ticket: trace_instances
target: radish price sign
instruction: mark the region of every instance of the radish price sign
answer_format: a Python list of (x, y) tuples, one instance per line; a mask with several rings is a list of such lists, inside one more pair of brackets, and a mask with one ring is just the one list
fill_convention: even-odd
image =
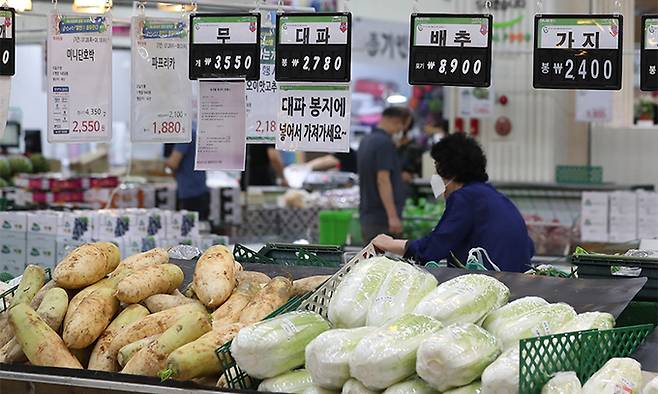
[(622, 15), (536, 15), (535, 20), (535, 38), (533, 64), (533, 84), (534, 88), (555, 89), (620, 90), (622, 85), (623, 19)]
[(493, 19), (491, 15), (413, 14), (411, 18), (409, 69), (409, 84), (414, 85), (433, 85), (454, 86), (489, 87), (491, 83), (491, 75), (492, 41), (491, 32)]
[(327, 13), (325, 14), (281, 14), (277, 16), (277, 31), (275, 77), (276, 81), (295, 82), (349, 82), (351, 77), (351, 13)]
[(178, 143), (190, 142), (192, 138), (192, 84), (188, 77), (188, 25), (186, 20), (175, 18), (148, 18), (137, 16), (132, 18), (131, 46), (132, 50), (132, 63), (131, 82), (132, 86), (131, 105), (131, 142)]
[(191, 16), (191, 26), (189, 62), (189, 78), (193, 80), (201, 78), (243, 78), (247, 80), (258, 80), (260, 76), (260, 13), (248, 14), (195, 14)]
[(658, 15), (646, 15), (642, 17), (642, 25), (643, 29), (641, 45), (641, 71), (640, 86), (642, 91), (658, 91)]
[(48, 141), (58, 143), (97, 142), (110, 141), (112, 133), (112, 43), (111, 39), (112, 19), (110, 14), (81, 16), (75, 15), (62, 15), (55, 11), (51, 11), (48, 16), (49, 28), (47, 45), (48, 101)]

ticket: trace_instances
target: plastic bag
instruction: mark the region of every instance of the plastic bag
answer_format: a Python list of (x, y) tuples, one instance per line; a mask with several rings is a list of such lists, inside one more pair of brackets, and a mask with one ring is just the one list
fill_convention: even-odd
[(574, 371), (570, 371), (568, 372), (560, 372), (555, 374), (543, 387), (540, 394), (582, 394), (582, 388), (581, 383)]

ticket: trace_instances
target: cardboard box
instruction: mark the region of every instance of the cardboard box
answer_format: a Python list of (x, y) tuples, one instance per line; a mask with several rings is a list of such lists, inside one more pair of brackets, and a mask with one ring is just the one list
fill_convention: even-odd
[(658, 238), (658, 193), (653, 192), (637, 191), (637, 202), (638, 216), (637, 220), (638, 232), (638, 238), (645, 239)]
[(21, 233), (25, 233), (27, 230), (27, 212), (17, 211), (4, 211), (0, 213), (0, 231)]
[(77, 239), (73, 239), (68, 237), (64, 237), (58, 236), (56, 239), (56, 261), (61, 261), (69, 253), (74, 249), (79, 246), (86, 242), (83, 240)]
[(132, 236), (136, 237), (154, 237), (161, 238), (166, 236), (166, 216), (165, 212), (158, 209), (146, 209), (142, 210), (135, 210), (132, 212), (133, 224), (132, 228), (133, 230)]
[(111, 241), (119, 238), (132, 236), (131, 227), (133, 220), (132, 216), (121, 210), (109, 210), (105, 211), (100, 211), (94, 214), (94, 238), (103, 241)]
[(58, 222), (60, 214), (54, 211), (37, 211), (28, 213), (27, 218), (27, 230), (28, 234), (46, 235), (55, 236), (57, 235), (58, 227)]
[(229, 238), (226, 236), (221, 236), (212, 234), (214, 235), (205, 235), (198, 238), (194, 240), (195, 244), (202, 252), (215, 245), (223, 245), (227, 246), (229, 243)]
[(27, 264), (39, 265), (44, 267), (53, 269), (58, 261), (57, 258), (57, 238), (53, 235), (33, 235), (29, 234), (27, 240)]
[(609, 220), (609, 242), (613, 242), (622, 243), (637, 240), (637, 194), (634, 192), (619, 191), (610, 193), (609, 198), (610, 203)]
[(16, 232), (2, 231), (0, 234), (0, 272), (7, 272), (15, 276), (22, 274), (25, 268), (27, 260), (26, 259), (27, 241), (25, 233), (21, 234)]
[(582, 241), (593, 242), (608, 242), (608, 214), (609, 204), (608, 193), (596, 192), (583, 192), (581, 203), (581, 237)]
[(64, 212), (59, 216), (57, 236), (62, 238), (66, 238), (78, 241), (87, 241), (92, 239), (94, 234), (93, 211), (75, 211), (73, 212)]
[(183, 211), (168, 211), (166, 218), (166, 237), (170, 239), (183, 238), (199, 237), (199, 220), (197, 212)]

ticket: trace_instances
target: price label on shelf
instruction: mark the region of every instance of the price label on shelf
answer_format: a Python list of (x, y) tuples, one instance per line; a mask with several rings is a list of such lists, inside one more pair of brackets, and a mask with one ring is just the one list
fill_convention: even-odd
[(351, 13), (326, 13), (324, 14), (282, 14), (277, 16), (277, 31), (275, 77), (277, 81), (294, 82), (349, 82), (351, 75)]
[(642, 17), (642, 22), (641, 59), (641, 71), (640, 86), (642, 91), (658, 91), (658, 15), (646, 15)]
[(175, 18), (147, 18), (137, 16), (132, 18), (131, 46), (132, 50), (131, 58), (132, 62), (131, 81), (132, 88), (131, 101), (131, 142), (182, 143), (191, 142), (192, 112), (192, 84), (188, 77), (188, 25), (186, 20)]
[(413, 14), (411, 18), (411, 39), (409, 62), (409, 84), (414, 85), (428, 85), (489, 87), (491, 83), (491, 75), (492, 41), (491, 32), (493, 19), (491, 15), (455, 14)]
[(248, 80), (258, 80), (260, 73), (260, 13), (247, 13), (245, 14), (195, 14), (191, 16), (190, 50), (189, 55), (189, 78), (193, 80), (201, 78), (244, 78)]
[(296, 151), (324, 152), (349, 152), (351, 104), (350, 84), (315, 85), (279, 84), (280, 95), (277, 138), (276, 143), (276, 148), (281, 150)]
[(15, 73), (15, 11), (11, 8), (0, 8), (0, 76), (13, 76)]
[(623, 26), (623, 17), (619, 15), (557, 15), (536, 15), (535, 20), (535, 38), (533, 62), (533, 84), (534, 88), (557, 89), (620, 90), (622, 82)]
[(111, 124), (112, 118), (112, 43), (111, 39), (112, 21), (110, 14), (81, 16), (61, 15), (53, 10), (48, 16), (47, 66), (48, 82), (48, 141), (69, 143), (110, 141), (112, 132)]

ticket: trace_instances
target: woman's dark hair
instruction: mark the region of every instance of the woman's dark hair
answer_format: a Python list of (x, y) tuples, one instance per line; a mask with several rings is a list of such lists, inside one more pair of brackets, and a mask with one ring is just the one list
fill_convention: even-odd
[(486, 157), (481, 147), (477, 141), (463, 133), (454, 133), (443, 138), (432, 147), (431, 154), (436, 163), (436, 170), (439, 175), (446, 179), (453, 179), (460, 183), (485, 182), (489, 180), (486, 170)]

